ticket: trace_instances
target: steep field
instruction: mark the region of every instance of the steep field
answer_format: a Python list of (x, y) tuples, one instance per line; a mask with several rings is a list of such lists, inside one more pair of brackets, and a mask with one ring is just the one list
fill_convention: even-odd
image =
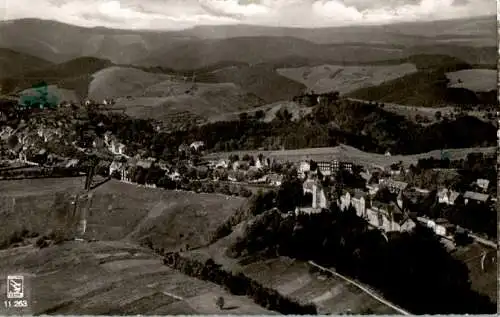
[[(110, 181), (96, 189), (88, 217), (87, 232), (89, 238), (111, 241), (124, 239), (138, 243), (151, 241), (155, 247), (178, 250), (188, 244), (191, 248), (207, 244), (211, 233), (237, 209), (245, 207), (245, 199), (213, 194), (198, 194), (187, 192), (166, 191), (159, 189), (147, 189), (114, 181)], [(11, 224), (0, 231), (0, 242), (4, 242), (15, 233), (24, 230), (44, 234), (60, 225), (56, 210), (58, 206), (65, 207), (64, 203), (56, 203), (57, 199), (63, 197), (65, 203), (69, 203), (70, 195), (83, 187), (83, 178), (70, 178), (68, 179), (47, 179), (0, 182), (1, 194), (0, 212), (5, 222)]]
[(318, 93), (326, 93), (332, 91), (337, 91), (344, 94), (360, 88), (371, 86), (375, 86), (387, 81), (393, 80), (402, 76), (416, 72), (417, 68), (413, 64), (405, 63), (407, 64), (379, 66), (350, 66), (326, 65), (311, 67), (287, 68), (277, 69), (278, 73), (283, 76), (302, 83), (307, 86), (308, 90)]
[(154, 118), (158, 120), (168, 121), (179, 114), (197, 118), (206, 119), (210, 116), (223, 114), (229, 112), (251, 109), (264, 103), (260, 98), (244, 90), (233, 83), (193, 83), (178, 76), (147, 72), (133, 68), (121, 67), (112, 67), (93, 74), (89, 87), (89, 97), (96, 100), (100, 100), (104, 98), (116, 98), (116, 108), (123, 108), (129, 114), (135, 117), (146, 118)]
[(416, 73), (411, 74), (392, 80), (388, 81), (376, 86), (360, 88), (349, 93), (348, 96), (357, 99), (394, 103), (413, 106), (434, 107), (470, 105), (491, 105), (495, 100), (496, 93), (479, 95), (467, 89), (449, 88), (447, 75), (438, 71), (421, 71)]

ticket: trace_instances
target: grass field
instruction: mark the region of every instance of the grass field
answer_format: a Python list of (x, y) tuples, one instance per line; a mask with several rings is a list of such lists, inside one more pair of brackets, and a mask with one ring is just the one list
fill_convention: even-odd
[(469, 69), (453, 72), (447, 73), (446, 76), (450, 80), (449, 87), (456, 88), (464, 88), (476, 92), (486, 92), (497, 89), (497, 71), (492, 69)]
[(311, 67), (287, 68), (277, 69), (278, 74), (301, 83), (307, 86), (308, 90), (318, 93), (324, 93), (332, 91), (337, 91), (343, 94), (348, 93), (357, 89), (371, 86), (375, 86), (387, 81), (392, 80), (417, 71), (415, 65), (408, 63), (397, 65), (371, 66), (350, 66), (326, 65)]
[[(195, 247), (207, 244), (212, 232), (240, 207), (245, 209), (246, 199), (215, 194), (199, 194), (188, 192), (141, 188), (131, 184), (127, 184), (112, 180), (99, 187), (95, 190), (91, 208), (87, 217), (87, 234), (89, 238), (114, 241), (124, 239), (135, 242), (141, 242), (148, 238), (155, 247), (177, 250), (186, 246)], [(83, 188), (83, 178), (62, 179), (46, 179), (0, 182), (0, 214), (8, 225), (0, 233), (0, 241), (4, 241), (15, 232), (24, 229), (41, 234), (55, 228), (56, 224), (53, 208), (56, 193), (64, 192), (69, 196), (71, 192), (76, 192)]]
[[(273, 151), (240, 151), (213, 153), (204, 157), (207, 159), (212, 159), (227, 158), (234, 153), (241, 157), (246, 154), (253, 155), (257, 155), (261, 153), (266, 157), (277, 159), (279, 161), (283, 161), (298, 162), (304, 160), (326, 161), (336, 159), (342, 161), (348, 161), (365, 166), (388, 166), (394, 163), (401, 161), (407, 166), (418, 163), (418, 159), (433, 157), (436, 158), (441, 158), (441, 151), (435, 150), (430, 152), (411, 155), (400, 155), (386, 156), (381, 154), (365, 152), (347, 145), (341, 145), (336, 147), (310, 148), (293, 150)], [(489, 147), (487, 148), (475, 148), (453, 149), (448, 149), (444, 151), (451, 160), (458, 160), (465, 157), (469, 153), (479, 152), (486, 153), (495, 153), (496, 147)]]
[(247, 92), (234, 83), (197, 83), (193, 85), (189, 77), (185, 83), (182, 78), (164, 74), (152, 73), (129, 67), (110, 67), (95, 73), (89, 87), (89, 98), (97, 100), (101, 100), (105, 98), (116, 98), (115, 108), (122, 108), (131, 116), (143, 118), (153, 118), (157, 120), (169, 121), (174, 114), (185, 113), (203, 118), (230, 112), (247, 110), (264, 104), (263, 100), (254, 95)]
[[(34, 314), (120, 314), (140, 315), (155, 314), (274, 314), (256, 305), (251, 299), (241, 296), (233, 296), (217, 285), (186, 276), (163, 265), (160, 257), (151, 254), (149, 250), (121, 242), (68, 242), (59, 246), (53, 246), (39, 250), (30, 246), (0, 251), (0, 278), (5, 279), (7, 274), (23, 273), (29, 281), (31, 296), (31, 309)], [(216, 296), (224, 296), (225, 306), (232, 309), (220, 311), (215, 305)], [(5, 283), (1, 283), (0, 290), (3, 294), (6, 290)], [(0, 313), (4, 309), (3, 304)]]
[[(384, 103), (384, 110), (403, 116), (415, 122), (417, 121), (415, 116), (419, 115), (424, 118), (425, 116), (429, 121), (426, 123), (420, 123), (423, 125), (429, 125), (434, 123), (439, 122), (436, 118), (436, 113), (439, 112), (441, 113), (441, 118), (447, 117), (451, 117), (455, 112), (455, 108), (450, 106), (436, 107), (423, 107), (407, 105), (403, 105), (391, 103)], [(466, 115), (478, 118), (478, 119), (495, 124), (494, 120), (490, 120), (485, 117), (485, 111), (477, 110), (468, 110), (464, 111)], [(369, 101), (352, 98), (348, 98), (349, 100), (354, 101), (367, 103)]]

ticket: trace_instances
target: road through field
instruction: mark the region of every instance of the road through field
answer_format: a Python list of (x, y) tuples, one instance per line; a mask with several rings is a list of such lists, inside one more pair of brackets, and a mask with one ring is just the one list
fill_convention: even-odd
[(386, 300), (373, 293), (373, 292), (369, 290), (365, 287), (354, 281), (334, 271), (319, 265), (312, 261), (308, 261), (309, 264), (320, 269), (324, 271), (326, 271), (338, 277), (339, 277), (353, 285), (357, 287), (378, 301), (392, 308), (398, 312), (404, 315), (410, 315), (410, 313), (398, 307)]

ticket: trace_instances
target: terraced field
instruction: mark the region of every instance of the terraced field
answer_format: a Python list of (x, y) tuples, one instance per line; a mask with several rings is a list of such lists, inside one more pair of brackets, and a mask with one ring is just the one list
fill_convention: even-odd
[(311, 266), (307, 263), (284, 257), (280, 257), (263, 261), (256, 259), (235, 259), (227, 256), (228, 248), (237, 238), (242, 236), (247, 224), (245, 222), (238, 225), (232, 234), (207, 247), (185, 252), (187, 256), (202, 261), (211, 258), (217, 263), (234, 272), (241, 272), (266, 286), (276, 290), (280, 293), (303, 303), (315, 303), (320, 314), (341, 314), (345, 313), (362, 314), (370, 313), (377, 314), (398, 314), (394, 309), (378, 301), (360, 289), (337, 277), (327, 277), (318, 273), (314, 273), (310, 270)]
[[(241, 296), (233, 296), (215, 284), (188, 277), (163, 265), (160, 257), (151, 254), (149, 250), (122, 242), (69, 242), (60, 246), (54, 246), (39, 250), (31, 246), (0, 251), (0, 277), (3, 281), (9, 273), (25, 273), (31, 287), (31, 312), (35, 314), (87, 314), (91, 315), (114, 314), (140, 315), (153, 314), (270, 314), (275, 314), (258, 306), (251, 299)], [(215, 300), (219, 295), (224, 297), (226, 310), (220, 311), (215, 304)], [(0, 285), (0, 292), (5, 292), (5, 282)], [(0, 313), (4, 309), (3, 304)]]

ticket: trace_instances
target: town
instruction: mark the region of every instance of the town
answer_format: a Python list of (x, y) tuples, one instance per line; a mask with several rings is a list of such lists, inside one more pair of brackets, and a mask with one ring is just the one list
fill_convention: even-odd
[(27, 5), (20, 0), (0, 23), (0, 215), (4, 225), (0, 231), (0, 290), (8, 293), (0, 315), (195, 315), (199, 314), (222, 315), (349, 315), (492, 314), (498, 309), (498, 149), (500, 142), (498, 111), (498, 31), (493, 4), (470, 2), (367, 4), (347, 1), (186, 1), (180, 5), (170, 2), (108, 0), (83, 7), (71, 1)]
[[(84, 141), (81, 148), (75, 140), (69, 146), (73, 146), (78, 150), (74, 157), (62, 157), (49, 152), (46, 145), (51, 141), (63, 137), (65, 126), (61, 121), (51, 122), (45, 117), (40, 124), (37, 120), (28, 122), (36, 129), (31, 130), (20, 123), (19, 127), (3, 126), (0, 132), (0, 138), (3, 142), (3, 161), (0, 175), (1, 179), (14, 179), (58, 173), (62, 176), (88, 174), (111, 178), (141, 186), (201, 192), (216, 192), (247, 197), (259, 191), (273, 190), (295, 179), (302, 184), (304, 199), (291, 209), (283, 212), (315, 213), (328, 208), (330, 204), (337, 204), (343, 211), (353, 207), (358, 216), (367, 220), (370, 225), (386, 232), (412, 230), (417, 222), (421, 223), (430, 228), (445, 241), (454, 242), (457, 236), (462, 241), (469, 236), (482, 243), (496, 247), (495, 196), (496, 179), (491, 171), (496, 165), (495, 154), (470, 153), (465, 160), (453, 161), (446, 157), (422, 159), (415, 165), (405, 166), (401, 162), (383, 166), (361, 166), (347, 160), (340, 161), (332, 157), (330, 161), (303, 160), (295, 162), (285, 161), (263, 156), (257, 152), (253, 155), (246, 154), (241, 157), (235, 154), (222, 159), (204, 159), (204, 141), (198, 141), (180, 145), (174, 158), (170, 161), (144, 156), (144, 151), (133, 152), (126, 147), (126, 140), (120, 140), (109, 131)], [(94, 101), (86, 100), (85, 106), (97, 105)], [(69, 105), (62, 105), (60, 109), (66, 114)], [(102, 105), (110, 104), (111, 100), (103, 100)], [(468, 178), (460, 177), (458, 170)], [(429, 177), (433, 178), (430, 182), (425, 179)], [(83, 159), (76, 158), (83, 155)]]

